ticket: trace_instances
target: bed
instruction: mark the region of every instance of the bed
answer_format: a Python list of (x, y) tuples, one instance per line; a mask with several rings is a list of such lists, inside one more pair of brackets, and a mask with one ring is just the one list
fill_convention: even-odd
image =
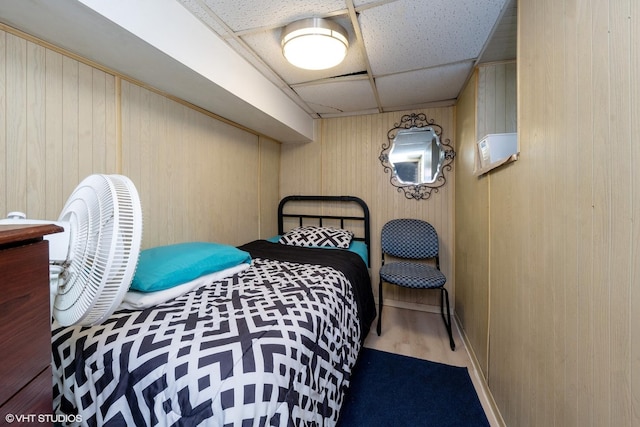
[[(125, 305), (101, 325), (90, 327), (60, 327), (54, 324), (52, 335), (52, 362), (54, 377), (54, 412), (63, 420), (76, 420), (76, 424), (101, 426), (118, 425), (297, 426), (335, 426), (357, 356), (376, 313), (367, 265), (370, 239), (368, 209), (363, 200), (349, 196), (289, 196), (281, 201), (278, 211), (279, 234), (270, 239), (253, 241), (233, 249), (249, 255), (250, 259), (220, 272), (207, 274), (188, 282), (191, 291), (141, 308), (132, 308)], [(354, 229), (349, 246), (341, 248), (308, 242), (301, 246), (286, 241), (297, 232), (314, 228), (339, 230)], [(331, 205), (342, 214), (326, 214), (323, 206), (318, 213), (308, 213), (312, 204)], [(149, 294), (173, 291), (172, 287)], [(295, 214), (298, 203), (303, 209)], [(353, 215), (353, 206), (361, 211)]]

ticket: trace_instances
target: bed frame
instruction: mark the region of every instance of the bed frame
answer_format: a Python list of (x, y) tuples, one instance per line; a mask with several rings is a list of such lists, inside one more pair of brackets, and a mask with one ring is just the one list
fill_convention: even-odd
[[(278, 208), (278, 235), (284, 234), (284, 218), (297, 218), (299, 226), (303, 226), (303, 219), (316, 219), (319, 226), (323, 226), (323, 220), (329, 220), (340, 223), (340, 228), (345, 228), (344, 223), (347, 221), (364, 222), (364, 235), (355, 235), (353, 239), (359, 241), (363, 241), (367, 246), (367, 256), (370, 261), (370, 245), (371, 241), (370, 230), (370, 215), (368, 205), (361, 199), (354, 196), (314, 196), (292, 195), (283, 198), (280, 202)], [(300, 201), (325, 202), (338, 202), (347, 204), (356, 203), (362, 208), (362, 214), (358, 216), (329, 215), (319, 214), (298, 213), (290, 207)], [(284, 208), (288, 203), (287, 213), (284, 213)]]

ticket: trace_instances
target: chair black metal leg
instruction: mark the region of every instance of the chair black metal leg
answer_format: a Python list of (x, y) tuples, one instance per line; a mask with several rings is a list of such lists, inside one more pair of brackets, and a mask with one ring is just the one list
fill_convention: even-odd
[[(455, 352), (455, 343), (452, 334), (452, 326), (451, 321), (449, 299), (448, 292), (443, 286), (441, 289), (441, 312), (443, 320), (449, 336), (451, 350)], [(447, 314), (445, 318), (444, 308), (445, 298), (446, 296), (446, 304)]]
[(380, 336), (381, 334), (381, 323), (382, 307), (383, 303), (382, 292), (382, 280), (380, 277), (379, 284), (379, 305), (378, 314), (377, 331), (377, 335)]

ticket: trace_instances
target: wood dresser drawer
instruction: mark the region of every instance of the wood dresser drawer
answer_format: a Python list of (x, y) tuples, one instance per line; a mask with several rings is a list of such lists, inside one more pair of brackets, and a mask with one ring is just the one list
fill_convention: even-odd
[[(0, 269), (4, 276), (0, 301), (0, 336), (2, 359), (0, 366), (0, 378), (3, 378), (4, 387), (0, 391), (0, 402), (6, 402), (15, 391), (27, 385), (30, 380), (40, 374), (50, 363), (50, 335), (49, 302), (48, 241), (40, 242), (4, 250), (0, 254)], [(30, 263), (25, 263), (24, 259), (29, 259)]]
[(6, 414), (23, 415), (51, 414), (53, 409), (52, 404), (52, 375), (49, 367), (44, 370), (9, 400), (6, 404), (2, 406), (2, 420)]
[(42, 235), (62, 231), (62, 229), (54, 225), (22, 226), (15, 227), (0, 225), (0, 408), (0, 419), (4, 420), (5, 414), (43, 414), (52, 412), (51, 334), (49, 275), (49, 256), (48, 241), (42, 239)]

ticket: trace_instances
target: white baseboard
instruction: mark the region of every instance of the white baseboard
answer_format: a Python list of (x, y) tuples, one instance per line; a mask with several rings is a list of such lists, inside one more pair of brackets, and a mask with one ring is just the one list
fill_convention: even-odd
[(474, 383), (478, 385), (477, 390), (480, 395), (479, 397), (491, 426), (494, 427), (506, 427), (506, 424), (502, 416), (492, 395), (485, 377), (482, 371), (478, 360), (464, 331), (460, 326), (460, 321), (455, 312), (453, 316), (455, 326), (460, 336), (464, 342), (464, 346), (474, 369), (471, 373), (474, 377)]

